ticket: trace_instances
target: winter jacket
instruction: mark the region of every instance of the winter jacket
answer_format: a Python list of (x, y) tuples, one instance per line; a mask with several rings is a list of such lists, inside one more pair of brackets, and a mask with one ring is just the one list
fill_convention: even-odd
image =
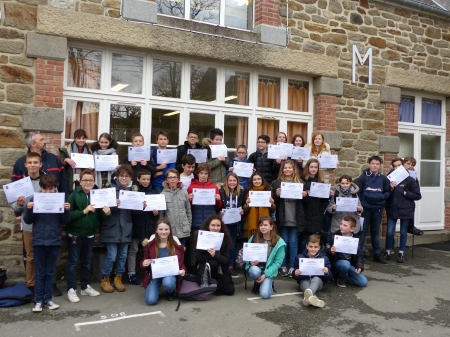
[[(397, 185), (395, 187), (386, 201), (386, 212), (388, 218), (397, 219), (410, 219), (414, 218), (415, 204), (414, 200), (419, 200), (422, 198), (419, 185), (415, 179), (410, 177), (408, 177)], [(406, 195), (403, 193), (406, 192)]]
[[(356, 254), (337, 253), (333, 254), (331, 253), (330, 249), (327, 249), (327, 254), (330, 260), (332, 267), (332, 273), (336, 273), (335, 263), (340, 260), (345, 260), (350, 261), (351, 266), (355, 267), (355, 269), (360, 268), (362, 272), (364, 269), (364, 256), (362, 251), (360, 251)], [(332, 233), (330, 244), (331, 248), (334, 244), (334, 239), (336, 235), (341, 236), (343, 235), (339, 230)], [(352, 237), (359, 238), (359, 235), (353, 232)]]
[[(64, 210), (64, 213), (33, 213), (33, 208), (29, 209), (25, 209), (24, 219), (25, 223), (33, 223), (32, 246), (62, 246), (61, 224), (67, 225), (71, 219), (71, 215), (70, 210)], [(34, 198), (31, 198), (30, 202), (33, 202)]]
[[(100, 235), (100, 242), (105, 243), (127, 243), (131, 242), (132, 234), (132, 221), (131, 210), (125, 209), (120, 209), (117, 207), (111, 207), (111, 217), (103, 222), (101, 226)], [(113, 179), (112, 183), (111, 181), (112, 187), (116, 187), (116, 199), (119, 199), (119, 194), (121, 190), (131, 191), (131, 185), (125, 188), (121, 188), (117, 179)]]
[[(156, 245), (155, 240), (151, 240), (148, 245), (145, 246), (144, 251), (144, 259), (140, 262), (140, 266), (141, 270), (145, 272), (143, 283), (143, 287), (146, 289), (148, 285), (152, 279), (152, 274), (151, 265), (144, 267), (142, 264), (144, 260), (149, 259), (156, 259)], [(184, 246), (175, 243), (175, 250), (178, 260), (179, 270), (184, 270), (186, 274), (186, 268), (184, 265)], [(178, 292), (181, 286), (181, 276), (176, 277), (177, 281), (176, 292)]]
[[(191, 203), (192, 219), (192, 229), (197, 229), (201, 226), (208, 216), (214, 213), (218, 213), (221, 209), (222, 205), (221, 199), (216, 200), (216, 205), (195, 205)], [(219, 190), (217, 186), (210, 181), (212, 180), (208, 180), (204, 183), (200, 182), (197, 178), (194, 178), (191, 183), (191, 184), (188, 188), (187, 193), (189, 194), (193, 193), (193, 189), (215, 189), (215, 194), (219, 194)]]
[(296, 216), (295, 216), (297, 223), (297, 232), (300, 233), (304, 232), (305, 228), (305, 217), (302, 199), (287, 199), (277, 196), (276, 191), (279, 188), (281, 188), (281, 181), (277, 179), (273, 182), (272, 187), (272, 196), (275, 202), (276, 208), (276, 223), (279, 230), (284, 226), (285, 218), (285, 202), (295, 203), (295, 208)]
[[(226, 196), (225, 190), (224, 190), (222, 186), (219, 191), (221, 198), (222, 205), (222, 209), (233, 208), (237, 208), (242, 207), (245, 201), (244, 202), (244, 197), (245, 193), (243, 188), (241, 188), (241, 192), (239, 196), (232, 195), (231, 198)], [(238, 223), (228, 224), (229, 225), (239, 225), (241, 229), (242, 223), (242, 216), (240, 221)], [(230, 204), (234, 204), (232, 208)]]
[(353, 233), (355, 234), (360, 231), (360, 223), (359, 218), (357, 212), (349, 212), (333, 211), (332, 208), (333, 205), (336, 204), (337, 197), (344, 198), (358, 198), (358, 206), (362, 206), (357, 194), (359, 190), (358, 186), (354, 183), (352, 183), (350, 188), (350, 192), (345, 196), (340, 191), (339, 185), (335, 186), (334, 194), (331, 198), (328, 205), (327, 210), (328, 213), (332, 214), (331, 226), (330, 228), (331, 234), (340, 229), (340, 225), (343, 218), (347, 216), (352, 216), (356, 221), (356, 227)]
[[(265, 266), (264, 273), (268, 278), (275, 278), (278, 274), (278, 270), (281, 266), (282, 263), (285, 256), (285, 250), (286, 244), (282, 238), (278, 236), (278, 240), (276, 244), (273, 248), (268, 258)], [(246, 267), (244, 268), (248, 271), (251, 266), (250, 262), (246, 262)], [(249, 239), (249, 243), (253, 242), (254, 236)]]
[[(71, 159), (71, 154), (74, 149), (78, 150), (78, 147), (74, 141), (67, 148), (65, 147), (59, 148), (60, 154), (60, 158), (64, 166), (64, 168), (66, 172), (68, 180), (68, 187), (70, 192), (72, 192), (74, 188), (73, 183), (74, 185), (74, 181), (78, 181), (79, 179), (79, 174), (81, 171), (81, 169), (75, 169), (69, 164), (64, 162), (65, 159)], [(82, 148), (82, 152), (80, 153), (87, 154), (91, 154), (91, 153), (87, 144), (84, 144)], [(78, 174), (74, 172), (78, 170)], [(79, 153), (81, 152), (77, 152), (75, 153)]]
[(295, 274), (295, 270), (299, 269), (300, 262), (298, 261), (301, 259), (308, 259), (310, 258), (306, 252), (303, 254), (298, 254), (295, 259), (294, 268), (293, 272), (292, 273), (292, 278), (296, 280), (299, 283), (304, 280), (309, 280), (313, 277), (319, 277), (322, 281), (324, 285), (327, 281), (332, 279), (333, 278), (332, 271), (332, 267), (329, 259), (325, 252), (321, 250), (319, 250), (319, 252), (312, 258), (323, 258), (324, 260), (324, 266), (328, 268), (328, 274), (326, 275), (316, 275), (318, 276), (310, 275), (305, 275), (301, 274), (297, 276)]
[[(329, 144), (325, 142), (325, 147), (320, 153), (320, 154), (329, 155), (331, 154), (331, 148)], [(306, 148), (310, 148), (311, 150), (311, 154), (310, 158), (318, 159), (318, 156), (312, 153), (312, 146), (315, 146), (311, 143), (307, 143), (304, 147)], [(305, 168), (307, 161), (303, 160), (302, 164), (303, 168)]]
[(279, 166), (274, 159), (267, 159), (268, 154), (267, 150), (264, 154), (258, 149), (257, 151), (251, 154), (248, 158), (248, 162), (254, 164), (254, 169), (264, 177), (269, 184), (274, 180), (279, 170)]
[[(201, 144), (199, 143), (195, 144), (195, 147), (193, 148), (190, 145), (186, 140), (184, 143), (184, 144), (178, 146), (177, 149), (177, 154), (176, 169), (181, 173), (183, 172), (182, 161), (182, 157), (187, 154), (187, 153), (189, 149), (201, 149), (203, 148)], [(196, 163), (195, 167), (199, 166), (198, 165), (198, 163)]]
[(151, 150), (151, 156), (153, 163), (155, 166), (155, 173), (160, 172), (163, 174), (157, 177), (154, 177), (153, 173), (151, 182), (152, 186), (162, 186), (166, 179), (165, 178), (166, 172), (170, 169), (175, 169), (176, 167), (176, 163), (170, 163), (166, 164), (166, 168), (165, 168), (161, 170), (157, 170), (156, 167), (159, 166), (157, 156), (158, 149), (155, 149)]
[[(133, 178), (133, 182), (137, 183), (137, 175), (140, 171), (144, 169), (149, 171), (150, 172), (152, 177), (156, 174), (157, 170), (152, 158), (150, 158), (150, 159), (145, 166), (141, 165), (141, 163), (137, 162), (135, 166), (132, 166), (133, 172), (134, 173)], [(126, 155), (123, 160), (123, 164), (130, 164), (131, 166), (131, 161), (128, 160), (128, 155)]]
[(190, 236), (192, 220), (191, 206), (188, 197), (188, 193), (183, 188), (183, 184), (179, 183), (177, 188), (173, 190), (169, 188), (166, 182), (163, 183), (163, 190), (161, 194), (165, 195), (167, 210), (160, 212), (160, 218), (166, 217), (169, 221), (171, 225), (173, 235), (179, 238), (184, 238)]
[(230, 161), (227, 156), (224, 161), (220, 161), (219, 159), (215, 158), (211, 158), (211, 150), (208, 143), (202, 141), (203, 148), (207, 149), (207, 163), (211, 170), (211, 174), (210, 174), (209, 178), (215, 185), (225, 182), (227, 175), (227, 170), (230, 164)]
[(92, 236), (96, 234), (98, 230), (100, 222), (109, 219), (111, 215), (106, 215), (100, 207), (94, 212), (83, 213), (84, 209), (90, 204), (90, 195), (84, 192), (81, 186), (78, 186), (75, 191), (70, 194), (68, 200), (71, 206), (71, 220), (67, 228), (67, 232), (75, 236), (86, 237)]
[[(245, 189), (248, 185), (249, 181), (249, 178), (245, 177), (239, 177), (238, 175), (239, 180), (239, 184)], [(230, 160), (229, 167), (233, 167), (234, 166), (234, 162), (241, 162), (245, 163), (248, 162), (248, 158), (244, 158), (244, 160), (240, 161), (238, 157), (234, 157), (231, 161)], [(227, 174), (227, 176), (230, 171), (228, 169)]]
[(359, 186), (358, 196), (360, 200), (363, 207), (370, 209), (383, 209), (385, 205), (385, 200), (391, 195), (390, 188), (390, 183), (388, 179), (379, 173), (371, 173), (369, 168), (364, 170), (360, 177), (358, 178), (357, 182), (358, 188)]
[[(145, 238), (149, 239), (152, 234), (155, 234), (155, 227), (157, 220), (158, 216), (154, 216), (153, 211), (132, 210), (132, 221), (133, 225), (132, 230), (132, 238), (136, 238), (142, 240)], [(138, 184), (132, 186), (132, 191), (142, 192), (147, 195), (156, 194), (151, 185), (144, 187), (138, 183)]]
[[(317, 233), (322, 231), (324, 224), (323, 217), (330, 199), (331, 198), (322, 198), (312, 197), (308, 195), (302, 199), (303, 203), (305, 218), (305, 231), (311, 233)], [(317, 182), (317, 178), (310, 178), (303, 182), (304, 186), (304, 190), (310, 190), (311, 182)]]

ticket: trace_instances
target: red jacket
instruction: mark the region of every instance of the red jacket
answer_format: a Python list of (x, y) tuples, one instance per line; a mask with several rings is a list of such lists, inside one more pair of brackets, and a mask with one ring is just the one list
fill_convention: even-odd
[[(222, 204), (221, 198), (215, 200), (216, 201), (215, 205), (193, 205), (191, 200), (192, 222), (192, 229), (198, 229), (208, 217), (210, 214), (217, 213), (221, 210)], [(218, 187), (209, 180), (203, 183), (196, 178), (193, 178), (191, 184), (187, 190), (188, 195), (192, 193), (194, 188), (201, 189), (215, 189), (215, 194), (220, 194)]]

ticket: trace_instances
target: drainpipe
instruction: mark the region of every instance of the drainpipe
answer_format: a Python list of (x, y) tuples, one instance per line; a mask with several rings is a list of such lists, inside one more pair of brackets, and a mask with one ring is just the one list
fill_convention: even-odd
[[(429, 6), (429, 5), (412, 0), (395, 0), (395, 2), (408, 7), (412, 7), (415, 9), (427, 12), (429, 12), (438, 16), (442, 16), (448, 19), (450, 18), (450, 8), (449, 10), (441, 9)], [(372, 0), (375, 2), (385, 3), (391, 5), (393, 1), (391, 0)], [(443, 8), (445, 7), (441, 5), (437, 1), (433, 1), (434, 3)]]

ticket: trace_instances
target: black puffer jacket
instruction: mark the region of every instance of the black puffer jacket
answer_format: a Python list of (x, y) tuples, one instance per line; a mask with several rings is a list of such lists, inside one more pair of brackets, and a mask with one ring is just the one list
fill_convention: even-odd
[[(155, 226), (159, 215), (154, 215), (152, 211), (148, 211), (132, 210), (132, 221), (133, 225), (132, 230), (132, 238), (136, 238), (141, 240), (145, 238), (149, 239), (151, 235), (155, 234)], [(138, 192), (143, 192), (147, 195), (156, 194), (151, 185), (147, 187), (146, 188), (139, 184), (132, 186), (132, 190)]]
[[(311, 197), (308, 195), (303, 198), (303, 203), (305, 218), (305, 232), (318, 232), (322, 231), (324, 224), (323, 219), (324, 213), (328, 204), (330, 198), (323, 198)], [(311, 182), (317, 182), (317, 178), (310, 178), (304, 182), (304, 191), (310, 190)]]
[[(178, 146), (177, 149), (177, 154), (176, 169), (181, 173), (183, 172), (182, 161), (182, 157), (187, 154), (188, 150), (192, 148), (186, 140), (184, 143), (184, 144)], [(198, 142), (195, 146), (195, 149), (201, 149), (203, 148), (201, 144), (199, 143)], [(199, 166), (198, 165), (198, 163), (196, 163), (195, 167)]]
[[(281, 187), (281, 181), (277, 179), (273, 182), (272, 187), (272, 196), (275, 201), (276, 209), (276, 220), (277, 226), (279, 230), (283, 227), (285, 219), (285, 205), (286, 199), (280, 197), (276, 195), (276, 190)], [(297, 229), (298, 233), (302, 233), (305, 229), (305, 217), (302, 199), (289, 199), (289, 201), (295, 202), (296, 215), (297, 225)]]
[(256, 151), (249, 156), (247, 163), (254, 163), (254, 169), (259, 173), (266, 179), (268, 183), (271, 183), (275, 178), (279, 170), (279, 166), (274, 159), (267, 159), (268, 152), (263, 153), (259, 150)]
[(399, 219), (410, 219), (414, 218), (415, 204), (414, 200), (419, 200), (422, 198), (419, 185), (416, 180), (410, 177), (408, 177), (397, 185), (391, 193), (389, 198), (386, 201), (386, 212), (388, 218)]

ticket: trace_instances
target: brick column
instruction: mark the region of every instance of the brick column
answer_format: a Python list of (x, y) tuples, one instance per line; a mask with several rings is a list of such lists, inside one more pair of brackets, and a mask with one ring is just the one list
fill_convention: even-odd
[[(399, 104), (387, 103), (385, 105), (385, 136), (391, 136), (398, 137), (398, 110)], [(391, 167), (391, 163), (392, 159), (398, 157), (398, 153), (385, 153), (384, 156), (383, 173), (386, 174), (390, 171)]]
[(255, 21), (255, 27), (263, 24), (271, 26), (276, 26), (276, 27), (280, 25), (280, 4), (279, 0), (257, 0), (255, 3), (255, 15), (254, 13)]

